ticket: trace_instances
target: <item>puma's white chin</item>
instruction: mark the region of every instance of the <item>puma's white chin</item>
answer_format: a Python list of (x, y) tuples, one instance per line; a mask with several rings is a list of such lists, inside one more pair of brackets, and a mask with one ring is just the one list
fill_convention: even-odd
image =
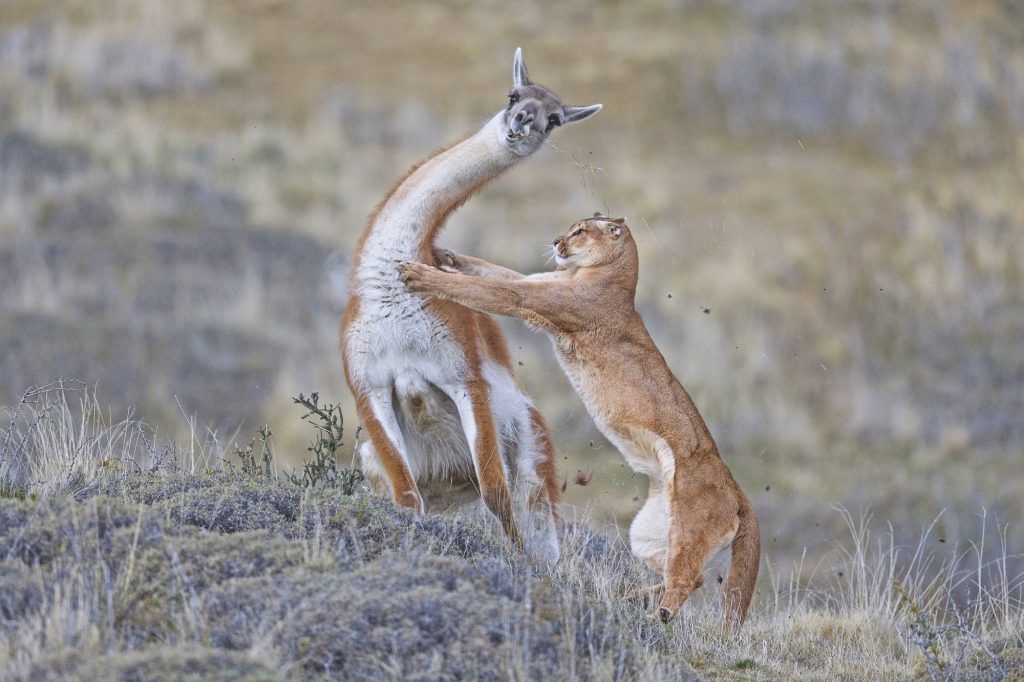
[(561, 256), (555, 249), (554, 256), (555, 262), (558, 267), (567, 267), (570, 263), (570, 258), (565, 257)]

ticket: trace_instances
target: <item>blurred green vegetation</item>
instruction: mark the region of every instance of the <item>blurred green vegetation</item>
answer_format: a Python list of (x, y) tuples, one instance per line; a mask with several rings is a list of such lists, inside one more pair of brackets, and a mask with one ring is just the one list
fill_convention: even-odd
[[(785, 561), (834, 535), (830, 505), (868, 506), (912, 535), (943, 508), (940, 533), (952, 543), (966, 543), (982, 509), (1007, 522), (1024, 514), (1019, 491), (1024, 425), (1024, 14), (1014, 1), (779, 0), (565, 3), (253, 1), (7, 0), (0, 22), (0, 403), (62, 375), (98, 384), (100, 398), (162, 427), (162, 437), (191, 438), (207, 424), (221, 441), (270, 423), (280, 457), (302, 458), (305, 438), (289, 396), (315, 390), (353, 416), (336, 349), (337, 319), (344, 305), (346, 266), (367, 213), (411, 163), (478, 125), (504, 102), (514, 48), (522, 44), (531, 74), (573, 103), (604, 102), (600, 116), (555, 134), (550, 147), (476, 197), (454, 217), (443, 244), (523, 270), (541, 270), (550, 236), (594, 209), (628, 216), (641, 248), (640, 308), (666, 357), (709, 423), (727, 461), (761, 513), (766, 552)], [(506, 322), (520, 378), (552, 424), (568, 501), (626, 521), (646, 489), (593, 427), (542, 337)], [(1024, 528), (1010, 528), (1011, 546), (1024, 547)], [(594, 472), (589, 487), (574, 484), (576, 470)]]

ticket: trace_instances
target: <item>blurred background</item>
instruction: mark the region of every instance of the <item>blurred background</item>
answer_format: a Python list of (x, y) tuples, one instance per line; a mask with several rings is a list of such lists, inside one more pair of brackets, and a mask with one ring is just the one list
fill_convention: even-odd
[[(527, 271), (543, 270), (551, 237), (595, 210), (628, 217), (642, 254), (638, 305), (669, 363), (703, 412), (727, 462), (761, 514), (765, 550), (773, 561), (788, 561), (836, 536), (839, 504), (893, 522), (899, 537), (913, 538), (942, 511), (934, 540), (964, 549), (984, 522), (1007, 523), (1010, 550), (1024, 550), (1024, 265), (1024, 8), (1014, 0), (824, 0), (477, 2), (286, 0), (4, 0), (0, 20), (0, 404), (13, 404), (25, 389), (63, 376), (86, 381), (115, 414), (132, 408), (165, 438), (187, 439), (192, 416), (207, 437), (243, 442), (264, 422), (272, 426), (279, 458), (299, 464), (308, 434), (290, 397), (313, 391), (345, 405), (350, 445), (356, 422), (337, 351), (337, 322), (347, 298), (347, 265), (367, 214), (405, 169), (439, 146), (475, 129), (506, 102), (514, 48), (522, 45), (531, 75), (573, 104), (604, 103), (598, 117), (555, 132), (549, 146), (468, 203), (452, 220), (442, 245)], [(567, 503), (627, 523), (646, 490), (595, 428), (559, 370), (546, 338), (505, 321), (520, 378), (553, 428)]]

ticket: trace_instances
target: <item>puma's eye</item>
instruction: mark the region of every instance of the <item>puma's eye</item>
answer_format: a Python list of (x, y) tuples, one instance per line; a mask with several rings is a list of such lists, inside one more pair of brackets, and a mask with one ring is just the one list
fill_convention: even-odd
[(577, 228), (571, 232), (569, 236), (570, 238), (575, 237), (579, 235), (583, 232), (582, 228)]
[(560, 126), (562, 122), (558, 114), (551, 114), (548, 118), (548, 122), (547, 131), (551, 130), (555, 127)]
[(509, 102), (508, 107), (510, 108), (519, 101), (520, 97), (518, 93), (514, 91), (509, 91), (508, 98)]

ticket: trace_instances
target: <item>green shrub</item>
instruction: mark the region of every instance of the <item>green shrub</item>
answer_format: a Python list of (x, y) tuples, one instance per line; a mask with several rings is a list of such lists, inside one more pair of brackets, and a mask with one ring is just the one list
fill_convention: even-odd
[(315, 435), (307, 449), (313, 456), (312, 460), (304, 462), (302, 475), (289, 474), (288, 479), (297, 485), (309, 488), (321, 486), (337, 488), (347, 495), (351, 495), (363, 480), (362, 472), (355, 469), (339, 469), (337, 465), (337, 454), (342, 445), (343, 427), (343, 417), (340, 405), (328, 403), (320, 406), (318, 393), (312, 392), (308, 398), (300, 393), (292, 402), (306, 408), (306, 413), (301, 417), (305, 422), (313, 427)]

